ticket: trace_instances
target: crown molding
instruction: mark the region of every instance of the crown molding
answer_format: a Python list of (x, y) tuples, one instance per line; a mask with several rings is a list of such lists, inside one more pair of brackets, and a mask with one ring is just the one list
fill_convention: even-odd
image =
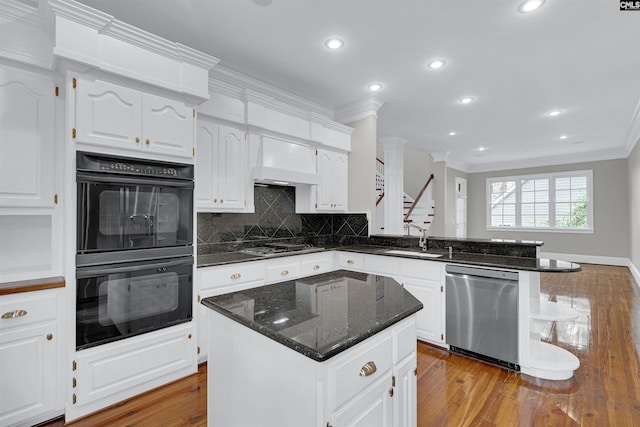
[(384, 105), (384, 101), (374, 96), (372, 96), (365, 99), (340, 107), (335, 111), (334, 116), (335, 121), (347, 124), (350, 123), (368, 118), (377, 118), (377, 111)]
[(97, 30), (100, 35), (111, 37), (179, 62), (193, 65), (208, 70), (212, 68), (218, 63), (219, 59), (178, 43), (173, 42), (118, 20), (108, 14), (71, 0), (49, 0), (53, 14), (81, 24)]
[(553, 166), (568, 164), (583, 163), (611, 160), (625, 159), (629, 156), (623, 147), (618, 149), (606, 150), (578, 153), (567, 156), (552, 156), (510, 161), (482, 164), (471, 164), (462, 172), (471, 173), (477, 173), (507, 170), (513, 170), (538, 167)]
[(430, 153), (434, 162), (438, 162), (447, 161), (450, 153), (447, 151), (443, 151), (445, 152), (436, 152)]
[(394, 149), (398, 149), (404, 147), (408, 143), (407, 139), (397, 136), (389, 136), (391, 137), (386, 137), (378, 139), (378, 142), (383, 145), (384, 149), (387, 149), (387, 147)]
[(17, 20), (34, 25), (42, 25), (42, 20), (39, 11), (39, 6), (37, 1), (29, 1), (25, 0), (21, 1), (17, 0), (5, 0), (0, 3), (0, 15), (5, 15), (13, 20)]
[(298, 110), (317, 113), (330, 118), (333, 117), (333, 111), (330, 107), (311, 101), (291, 92), (242, 73), (232, 69), (222, 64), (219, 64), (209, 72), (210, 80), (210, 86), (219, 87), (232, 93), (238, 88), (238, 92), (234, 96), (248, 89), (253, 94), (263, 94), (262, 98), (270, 98), (273, 102), (291, 106)]

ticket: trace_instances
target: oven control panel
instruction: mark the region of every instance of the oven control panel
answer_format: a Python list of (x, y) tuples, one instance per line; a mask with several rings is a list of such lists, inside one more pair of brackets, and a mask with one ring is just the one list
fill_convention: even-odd
[(100, 162), (100, 170), (107, 172), (127, 172), (135, 174), (146, 175), (177, 177), (178, 173), (176, 169), (172, 168), (148, 165), (143, 165), (119, 162)]
[(193, 180), (194, 176), (194, 165), (163, 162), (150, 161), (121, 157), (100, 155), (91, 153), (78, 152), (76, 157), (77, 171), (100, 173), (110, 173), (130, 175), (142, 177), (150, 177), (171, 178), (185, 180)]

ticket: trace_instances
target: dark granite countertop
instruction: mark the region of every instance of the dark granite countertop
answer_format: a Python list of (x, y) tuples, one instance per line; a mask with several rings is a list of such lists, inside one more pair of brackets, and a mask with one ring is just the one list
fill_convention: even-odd
[[(581, 267), (579, 264), (566, 261), (540, 258), (517, 257), (477, 253), (461, 252), (454, 251), (450, 257), (448, 251), (440, 250), (431, 250), (427, 252), (441, 257), (424, 257), (420, 255), (421, 251), (402, 248), (397, 248), (387, 247), (381, 248), (376, 246), (360, 245), (353, 245), (336, 248), (343, 251), (416, 259), (444, 262), (499, 268), (504, 268), (527, 271), (550, 272), (574, 272), (581, 271)], [(398, 254), (389, 253), (390, 250), (399, 250), (404, 253)], [(415, 252), (417, 255), (412, 255), (407, 252)]]
[(298, 279), (207, 298), (200, 301), (203, 305), (314, 360), (322, 362), (389, 327), (423, 308), (420, 302), (393, 279), (387, 277), (344, 270), (332, 272)]
[[(389, 246), (367, 245), (347, 245), (349, 246), (337, 245), (333, 246), (329, 245), (324, 248), (319, 248), (297, 252), (282, 253), (266, 257), (251, 255), (239, 252), (228, 252), (199, 255), (197, 263), (199, 267), (216, 266), (241, 262), (261, 260), (307, 253), (315, 253), (330, 250), (337, 250), (360, 253), (444, 262), (499, 268), (504, 268), (529, 271), (548, 272), (576, 272), (582, 270), (579, 264), (566, 261), (542, 258), (522, 257), (453, 251), (452, 256), (449, 257), (448, 251), (437, 249), (429, 250), (428, 253), (442, 255), (435, 258), (419, 256), (420, 251), (416, 249)], [(416, 256), (408, 253), (398, 254), (388, 253), (391, 250), (399, 250), (405, 252), (415, 252)]]

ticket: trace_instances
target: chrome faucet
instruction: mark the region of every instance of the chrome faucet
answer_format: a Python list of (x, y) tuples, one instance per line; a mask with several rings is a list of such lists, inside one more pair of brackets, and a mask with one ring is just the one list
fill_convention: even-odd
[(406, 227), (408, 232), (410, 227), (416, 228), (418, 230), (422, 233), (419, 239), (419, 246), (421, 250), (426, 252), (427, 248), (427, 229), (412, 223), (405, 223), (404, 227)]

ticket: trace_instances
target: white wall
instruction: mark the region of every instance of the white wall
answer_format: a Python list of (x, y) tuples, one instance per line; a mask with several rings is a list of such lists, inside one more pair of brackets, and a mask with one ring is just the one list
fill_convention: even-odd
[[(584, 255), (591, 256), (628, 258), (630, 250), (630, 235), (629, 230), (630, 218), (637, 222), (640, 211), (636, 199), (635, 216), (630, 217), (631, 211), (629, 204), (629, 177), (627, 173), (627, 159), (604, 161), (492, 172), (468, 174), (468, 236), (475, 238), (494, 238), (540, 240), (544, 241), (543, 252)], [(486, 231), (486, 178), (493, 177), (533, 174), (593, 169), (594, 224), (595, 232), (591, 234), (509, 231)], [(639, 188), (640, 170), (638, 148), (636, 148), (635, 173), (635, 187), (636, 198)], [(640, 255), (640, 248), (636, 245), (636, 261)], [(636, 225), (636, 243), (638, 230)]]

